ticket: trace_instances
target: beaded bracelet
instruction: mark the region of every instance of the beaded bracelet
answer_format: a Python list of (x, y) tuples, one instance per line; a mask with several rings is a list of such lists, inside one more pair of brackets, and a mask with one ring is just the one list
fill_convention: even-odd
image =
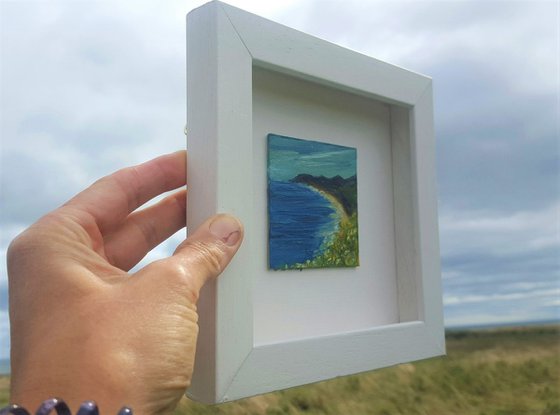
[[(46, 400), (42, 403), (35, 413), (35, 415), (49, 415), (54, 410), (57, 415), (72, 415), (68, 405), (63, 400), (56, 398)], [(86, 401), (81, 404), (76, 415), (99, 415), (99, 410), (96, 403), (93, 401)], [(24, 408), (14, 404), (4, 408), (0, 409), (0, 415), (30, 415), (30, 413)], [(124, 406), (118, 413), (117, 415), (133, 415), (132, 409)]]

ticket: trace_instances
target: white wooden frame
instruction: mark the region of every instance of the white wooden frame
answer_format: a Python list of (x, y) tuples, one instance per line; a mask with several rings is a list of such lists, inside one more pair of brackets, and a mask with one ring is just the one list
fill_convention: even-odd
[[(200, 328), (193, 381), (187, 393), (193, 399), (208, 403), (218, 403), (266, 392), (439, 355), (445, 353), (440, 273), (431, 79), (354, 52), (283, 26), (217, 1), (213, 1), (189, 13), (187, 20), (187, 54), (188, 198), (187, 229), (193, 229), (215, 212), (228, 212), (238, 216), (245, 224), (246, 236), (242, 248), (221, 277), (203, 289), (199, 302)], [(253, 247), (257, 242), (251, 237), (257, 227), (266, 225), (252, 222), (254, 206), (248, 201), (254, 191), (252, 177), (253, 150), (252, 145), (252, 67), (263, 68), (381, 102), (389, 107), (392, 163), (396, 276), (399, 322), (352, 332), (273, 344), (255, 345), (253, 338), (253, 286), (255, 279), (252, 257)]]

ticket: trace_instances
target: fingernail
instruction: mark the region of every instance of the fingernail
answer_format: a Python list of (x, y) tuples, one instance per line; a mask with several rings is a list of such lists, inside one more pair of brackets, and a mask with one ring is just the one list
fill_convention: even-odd
[(227, 246), (232, 246), (236, 245), (240, 238), (241, 234), (241, 226), (238, 220), (231, 216), (227, 215), (220, 215), (215, 219), (213, 220), (209, 226), (209, 229), (212, 234), (224, 242)]

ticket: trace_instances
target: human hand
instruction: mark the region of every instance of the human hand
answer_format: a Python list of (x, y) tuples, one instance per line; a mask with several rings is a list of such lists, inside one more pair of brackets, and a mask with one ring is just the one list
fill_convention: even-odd
[(196, 305), (199, 291), (206, 281), (219, 275), (240, 246), (243, 235), (242, 225), (230, 215), (218, 215), (207, 220), (179, 246), (171, 257), (153, 262), (134, 274), (127, 272), (154, 247), (185, 226), (186, 190), (180, 190), (144, 210), (134, 210), (158, 194), (185, 186), (186, 155), (184, 151), (163, 156), (137, 166), (123, 169), (98, 181), (61, 207), (43, 217), (15, 239), (8, 250), (8, 265), (11, 329), (11, 401), (31, 409), (36, 408), (45, 399), (56, 396), (62, 398), (74, 409), (86, 399), (95, 399), (103, 414), (114, 414), (124, 405), (132, 406), (135, 415), (168, 413), (173, 410), (190, 383), (198, 331)]

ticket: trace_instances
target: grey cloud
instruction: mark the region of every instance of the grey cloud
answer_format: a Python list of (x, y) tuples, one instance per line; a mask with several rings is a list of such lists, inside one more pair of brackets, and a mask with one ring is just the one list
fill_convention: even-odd
[(10, 336), (8, 312), (4, 311), (0, 311), (0, 345), (3, 345), (0, 349), (0, 359), (5, 359), (9, 358), (10, 344)]
[(455, 2), (411, 1), (377, 2), (353, 1), (347, 2), (315, 0), (304, 3), (300, 26), (321, 37), (348, 45), (363, 52), (429, 75), (434, 79), (436, 135), (438, 139), (438, 178), (442, 208), (469, 210), (483, 207), (504, 213), (537, 208), (555, 201), (558, 197), (559, 160), (560, 156), (558, 114), (559, 110), (557, 73), (560, 69), (553, 55), (559, 49), (557, 5), (552, 2)]
[(2, 51), (2, 197), (10, 203), (3, 203), (1, 224), (30, 223), (47, 211), (57, 206), (95, 179), (123, 165), (144, 160), (163, 151), (170, 151), (184, 146), (185, 72), (183, 27), (177, 26), (178, 36), (167, 36), (168, 41), (163, 45), (158, 34), (166, 33), (167, 27), (152, 35), (125, 14), (114, 14), (112, 8), (97, 3), (60, 3), (53, 7), (42, 4), (27, 5), (11, 2), (3, 5), (2, 24), (3, 36), (17, 38), (17, 42), (4, 42)]
[[(465, 111), (463, 121), (452, 125), (445, 121), (440, 121), (445, 116), (441, 113), (437, 116), (438, 138), (438, 182), (442, 207), (449, 209), (469, 210), (483, 207), (504, 213), (537, 208), (551, 204), (558, 199), (558, 178), (560, 171), (558, 160), (558, 134), (549, 117), (543, 124), (549, 124), (548, 131), (535, 135), (528, 135), (524, 125), (534, 123), (542, 114), (540, 108), (555, 107), (553, 97), (547, 97), (517, 104), (515, 109), (505, 96), (502, 108), (498, 106), (491, 111), (475, 113)], [(442, 102), (435, 107), (444, 108), (446, 103)], [(460, 88), (456, 88), (457, 96), (461, 95)]]
[[(452, 255), (442, 257), (442, 265), (447, 269), (464, 273), (469, 273), (473, 275), (486, 276), (489, 272), (494, 277), (501, 275), (513, 282), (511, 277), (518, 275), (525, 277), (529, 275), (539, 276), (539, 281), (544, 276), (548, 276), (551, 281), (557, 280), (560, 263), (560, 258), (556, 255), (558, 251), (557, 247), (532, 252), (518, 253), (506, 255), (499, 255), (482, 252), (462, 252)], [(467, 283), (471, 283), (470, 279)]]
[(7, 285), (0, 285), (0, 311), (3, 311), (8, 310), (8, 289)]
[(2, 190), (2, 198), (9, 202), (4, 204), (1, 209), (0, 224), (3, 228), (11, 224), (21, 224), (28, 225), (46, 213), (62, 204), (81, 188), (82, 183), (76, 179), (70, 166), (47, 160), (28, 154), (12, 154), (1, 157), (3, 168), (10, 172), (9, 176), (2, 175), (0, 183)]
[[(553, 302), (560, 287), (560, 256), (560, 224), (558, 216), (558, 204), (553, 204), (543, 209), (533, 210), (506, 215), (500, 212), (486, 211), (474, 211), (467, 214), (442, 214), (440, 221), (442, 255), (443, 281), (445, 296), (456, 300), (447, 303), (446, 310), (460, 308), (466, 313), (470, 313), (469, 307), (480, 308), (485, 306), (468, 302), (463, 304), (464, 299), (475, 296), (493, 301), (489, 296), (499, 295), (502, 302), (509, 302), (510, 306), (524, 300), (523, 304)], [(538, 309), (547, 316), (552, 319), (555, 311), (553, 307)], [(512, 312), (518, 312), (522, 308), (512, 306)], [(543, 291), (550, 294), (541, 296), (534, 295)]]
[(528, 297), (524, 299), (517, 299), (513, 301), (497, 301), (489, 297), (484, 301), (475, 302), (464, 304), (458, 303), (452, 306), (447, 306), (445, 310), (445, 321), (448, 326), (470, 326), (478, 324), (490, 324), (498, 321), (516, 323), (528, 321), (533, 321), (558, 320), (560, 316), (558, 312), (558, 305), (556, 305), (541, 301), (542, 299), (532, 297)]
[[(179, 132), (175, 134), (176, 139), (154, 140), (158, 136), (148, 122), (145, 128), (140, 119), (137, 124), (115, 119), (97, 123), (84, 122), (73, 128), (63, 120), (54, 121), (44, 113), (22, 120), (18, 138), (28, 144), (23, 147), (17, 147), (3, 151), (0, 157), (3, 173), (0, 177), (3, 204), (0, 208), (0, 225), (5, 226), (12, 224), (30, 224), (44, 214), (57, 207), (98, 178), (128, 164), (145, 160), (165, 151), (171, 151), (181, 147), (183, 140)], [(132, 158), (130, 162), (125, 162), (127, 155), (133, 155), (149, 147), (146, 156)]]
[(560, 288), (559, 276), (558, 271), (560, 263), (555, 254), (557, 250), (550, 249), (534, 254), (498, 256), (479, 254), (458, 254), (451, 257), (444, 257), (442, 265), (448, 274), (453, 276), (444, 279), (445, 295), (477, 295), (486, 293), (499, 294), (505, 294), (519, 291), (520, 287), (524, 287), (522, 291), (528, 294), (533, 291), (548, 289)]
[[(528, 46), (537, 47), (533, 42), (536, 37), (548, 44), (554, 39), (543, 38), (555, 34), (557, 6), (552, 2), (519, 1), (515, 2), (489, 1), (473, 3), (468, 1), (445, 2), (437, 1), (373, 1), (311, 0), (298, 5), (298, 16), (293, 16), (293, 20), (308, 31), (332, 41), (347, 43), (375, 57), (392, 60), (387, 56), (380, 56), (392, 50), (391, 56), (400, 60), (396, 64), (416, 63), (429, 66), (430, 62), (438, 64), (450, 54), (457, 56), (484, 53), (498, 45), (506, 46), (499, 51), (503, 57), (511, 57)], [(500, 56), (494, 55), (494, 62), (500, 61)], [(470, 46), (475, 46), (477, 50), (472, 50)]]
[[(112, 16), (111, 10), (92, 3), (70, 4), (66, 3), (56, 8), (61, 10), (54, 19), (43, 21), (40, 12), (24, 5), (8, 7), (9, 26), (4, 29), (19, 33), (15, 26), (25, 28), (18, 41), (9, 43), (2, 49), (3, 67), (3, 101), (10, 109), (10, 117), (4, 118), (7, 137), (17, 135), (26, 116), (31, 115), (61, 119), (66, 126), (79, 125), (83, 128), (109, 121), (120, 120), (126, 124), (134, 124), (146, 130), (145, 135), (163, 130), (154, 126), (166, 124), (170, 119), (168, 114), (184, 119), (185, 99), (185, 64), (183, 48), (170, 48), (166, 45), (160, 45), (156, 35), (152, 41), (142, 27), (138, 27), (124, 15)], [(133, 143), (146, 137), (131, 135), (127, 141)], [(177, 34), (182, 35), (183, 29), (179, 28)], [(48, 122), (45, 127), (53, 126)]]
[[(2, 50), (10, 59), (5, 65), (6, 75), (32, 75), (26, 81), (33, 83), (39, 81), (47, 88), (56, 85), (79, 83), (89, 86), (92, 90), (107, 93), (124, 89), (131, 98), (181, 103), (185, 91), (174, 92), (177, 84), (169, 80), (183, 81), (185, 69), (184, 56), (175, 54), (176, 50), (167, 44), (160, 44), (157, 34), (150, 35), (144, 27), (139, 27), (124, 14), (114, 16), (112, 8), (94, 2), (75, 4), (65, 2), (57, 4), (56, 18), (44, 20), (45, 6), (29, 7), (24, 4), (10, 3), (5, 11), (5, 31), (20, 35), (17, 42), (10, 42)], [(55, 95), (49, 95), (54, 102), (59, 98)], [(46, 80), (45, 75), (51, 76)]]

